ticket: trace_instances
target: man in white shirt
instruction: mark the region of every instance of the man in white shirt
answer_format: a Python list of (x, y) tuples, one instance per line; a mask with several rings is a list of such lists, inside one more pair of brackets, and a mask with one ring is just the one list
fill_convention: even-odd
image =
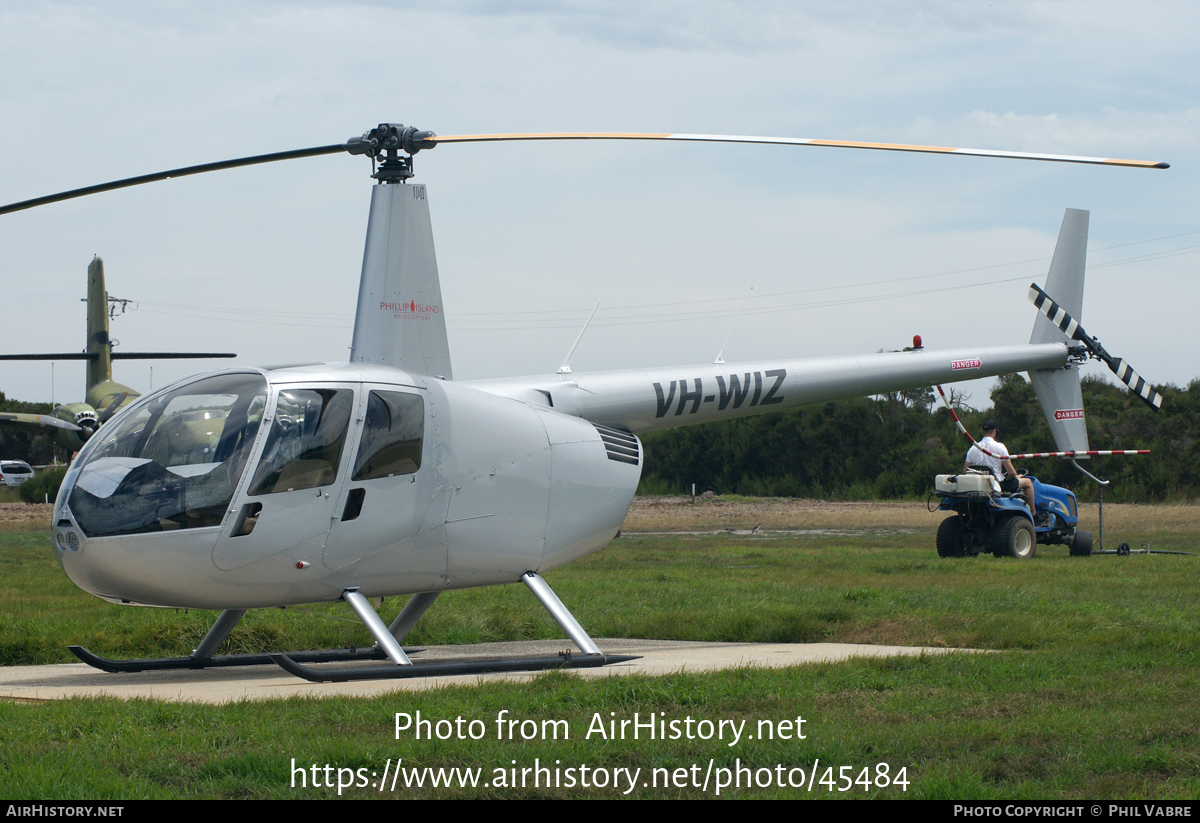
[(982, 428), (983, 438), (969, 449), (966, 458), (966, 467), (983, 467), (989, 469), (993, 476), (993, 485), (996, 490), (1008, 494), (1020, 491), (1024, 494), (1032, 517), (1037, 521), (1034, 490), (1031, 478), (1019, 476), (1011, 462), (1007, 448), (994, 438), (997, 432), (996, 424), (990, 419), (984, 421)]

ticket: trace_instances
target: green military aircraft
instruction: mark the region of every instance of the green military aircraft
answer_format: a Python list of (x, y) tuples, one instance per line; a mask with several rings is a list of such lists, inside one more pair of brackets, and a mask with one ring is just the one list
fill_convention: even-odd
[(233, 353), (114, 352), (109, 330), (110, 305), (127, 302), (109, 297), (106, 289), (103, 260), (96, 255), (88, 267), (87, 320), (87, 343), (85, 351), (70, 353), (0, 355), (0, 360), (87, 360), (86, 392), (84, 401), (57, 406), (50, 414), (10, 413), (0, 411), (0, 426), (26, 428), (54, 428), (56, 443), (72, 452), (78, 450), (96, 430), (119, 410), (140, 396), (139, 392), (112, 379), (112, 361), (122, 359), (199, 359), (236, 357)]

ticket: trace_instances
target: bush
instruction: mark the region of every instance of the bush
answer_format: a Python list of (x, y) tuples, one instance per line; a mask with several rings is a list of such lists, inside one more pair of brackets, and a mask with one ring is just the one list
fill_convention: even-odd
[(43, 503), (48, 498), (52, 500), (56, 497), (67, 470), (66, 465), (56, 468), (43, 470), (17, 487), (18, 493), (22, 500), (27, 503)]

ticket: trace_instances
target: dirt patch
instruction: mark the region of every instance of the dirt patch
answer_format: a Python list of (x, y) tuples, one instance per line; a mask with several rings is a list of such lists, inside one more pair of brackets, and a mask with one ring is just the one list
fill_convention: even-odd
[[(634, 500), (623, 526), (624, 532), (687, 531), (723, 529), (748, 530), (758, 527), (762, 530), (837, 530), (934, 531), (946, 515), (938, 511), (928, 512), (925, 502), (888, 501), (838, 502), (805, 499), (767, 498), (725, 500), (721, 497), (699, 498), (694, 504), (690, 497), (639, 497)], [(1137, 532), (1194, 533), (1200, 526), (1200, 505), (1176, 505), (1105, 504), (1104, 511), (1106, 533)], [(1099, 533), (1098, 504), (1079, 504), (1080, 523), (1083, 528)]]
[[(1104, 503), (1104, 528), (1111, 533), (1134, 532), (1195, 533), (1200, 525), (1200, 506), (1185, 504), (1118, 504)], [(1097, 503), (1081, 503), (1078, 508), (1081, 526), (1096, 533), (1099, 526), (1099, 508)]]
[(26, 527), (44, 525), (47, 529), (50, 527), (53, 514), (53, 504), (0, 503), (0, 526), (7, 526), (11, 524), (17, 527)]
[(703, 529), (817, 529), (935, 529), (941, 518), (935, 513), (930, 513), (922, 502), (886, 501), (858, 502), (831, 502), (819, 500), (783, 498), (766, 498), (727, 501), (720, 497), (702, 498), (693, 503), (691, 498), (675, 497), (637, 497), (622, 527), (625, 532), (680, 531)]

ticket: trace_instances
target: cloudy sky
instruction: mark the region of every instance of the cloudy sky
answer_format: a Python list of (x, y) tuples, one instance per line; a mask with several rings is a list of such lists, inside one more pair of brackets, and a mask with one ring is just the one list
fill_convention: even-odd
[[(752, 288), (754, 292), (725, 349), (725, 360), (867, 352), (903, 346), (918, 332), (929, 346), (1025, 343), (1034, 320), (1026, 284), (1044, 276), (1065, 207), (1092, 211), (1084, 326), (1152, 381), (1185, 385), (1197, 376), (1200, 149), (1200, 7), (1193, 3), (1059, 2), (560, 2), (49, 2), (0, 4), (0, 203), (194, 163), (340, 142), (386, 120), (449, 134), (516, 131), (627, 131), (725, 133), (901, 142), (1168, 161), (1164, 171), (813, 148), (625, 143), (446, 145), (417, 156), (418, 181), (428, 185), (456, 378), (553, 372), (597, 300), (602, 308), (571, 362), (576, 371), (712, 361)], [(244, 364), (347, 358), (371, 184), (368, 160), (337, 155), (163, 182), (0, 217), (1, 351), (68, 351), (83, 348), (85, 268), (95, 253), (105, 258), (110, 294), (138, 301), (112, 328), (124, 350), (229, 350)], [(0, 390), (14, 399), (50, 400), (48, 363), (0, 366)], [(82, 398), (83, 365), (58, 364), (53, 392), (58, 403)], [(117, 363), (117, 379), (146, 390), (151, 363)], [(155, 386), (208, 365), (154, 363)], [(973, 387), (975, 405), (987, 405), (987, 384)]]

